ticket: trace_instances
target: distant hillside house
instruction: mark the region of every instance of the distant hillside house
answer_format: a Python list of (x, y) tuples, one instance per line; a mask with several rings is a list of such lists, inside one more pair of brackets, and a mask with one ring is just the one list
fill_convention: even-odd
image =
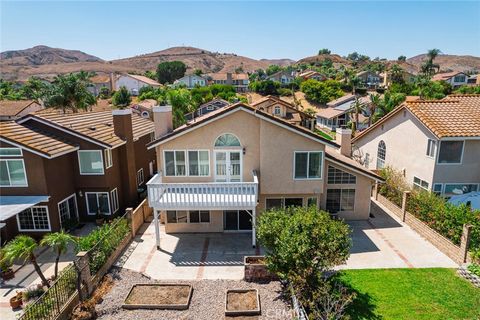
[[(328, 103), (326, 108), (317, 108), (317, 125), (322, 128), (326, 128), (333, 131), (339, 128), (345, 127), (351, 121), (355, 121), (350, 116), (352, 106), (355, 101), (356, 96), (352, 94), (349, 94), (342, 97), (332, 101)], [(357, 129), (360, 130), (365, 129), (368, 125), (367, 121), (368, 119), (367, 115), (359, 114), (359, 125)], [(359, 97), (360, 101), (365, 104), (370, 102), (369, 97)]]
[(468, 77), (469, 76), (464, 73), (460, 72), (449, 72), (445, 73), (441, 73), (435, 74), (432, 78), (433, 81), (444, 81), (450, 84), (454, 88), (464, 85), (468, 84)]
[(479, 85), (480, 83), (480, 77), (479, 79), (478, 74), (474, 74), (476, 75), (472, 75), (468, 78), (467, 83), (469, 85), (474, 85), (472, 86)]
[[(392, 74), (389, 72), (384, 72), (379, 74), (380, 77), (383, 81), (383, 86), (386, 87), (390, 86), (392, 83)], [(412, 83), (415, 79), (416, 75), (411, 73), (404, 70), (402, 70), (400, 75), (399, 75), (403, 80), (406, 83)]]
[(307, 70), (299, 74), (299, 78), (300, 77), (306, 80), (311, 79), (313, 79), (319, 81), (324, 81), (328, 78), (326, 76), (316, 71), (312, 70)]
[(132, 95), (137, 96), (139, 91), (142, 87), (150, 86), (156, 88), (160, 87), (161, 84), (147, 77), (139, 75), (124, 74), (117, 77), (115, 85), (115, 90), (119, 90), (121, 86), (125, 86)]
[(30, 113), (43, 109), (41, 104), (34, 100), (19, 100), (15, 101), (7, 100), (0, 100), (0, 121), (4, 121), (15, 120), (20, 118)]
[(379, 73), (371, 71), (362, 71), (358, 73), (357, 72), (356, 77), (360, 79), (360, 83), (369, 89), (375, 89), (379, 87), (384, 81), (382, 77)]
[(200, 105), (196, 111), (186, 114), (185, 117), (187, 121), (190, 121), (197, 117), (204, 115), (227, 106), (231, 104), (227, 101), (222, 99), (215, 99), (211, 101), (204, 104)]
[(278, 72), (273, 74), (267, 77), (267, 80), (276, 81), (281, 83), (282, 84), (288, 84), (292, 83), (295, 79), (295, 78), (292, 74), (292, 73), (285, 71), (280, 71)]
[(175, 86), (182, 85), (183, 85), (190, 89), (198, 86), (202, 87), (207, 85), (207, 80), (204, 78), (200, 76), (196, 75), (185, 75), (185, 76), (179, 79), (175, 80), (174, 84)]
[(214, 73), (208, 75), (210, 79), (210, 83), (215, 84), (222, 84), (231, 85), (235, 88), (236, 92), (248, 92), (249, 79), (248, 74), (244, 73)]
[(88, 87), (89, 91), (96, 96), (98, 96), (101, 92), (103, 88), (107, 88), (109, 93), (113, 92), (112, 91), (112, 84), (114, 80), (113, 74), (109, 75), (97, 75), (93, 77), (90, 78), (91, 83)]

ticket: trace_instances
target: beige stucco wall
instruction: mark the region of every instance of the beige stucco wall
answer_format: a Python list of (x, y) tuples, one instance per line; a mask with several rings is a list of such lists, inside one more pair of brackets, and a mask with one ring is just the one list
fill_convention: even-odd
[(369, 169), (376, 169), (378, 144), (382, 139), (386, 145), (386, 154), (385, 165), (394, 167), (398, 170), (405, 170), (405, 177), (407, 182), (412, 184), (415, 176), (428, 182), (431, 188), (432, 184), (435, 164), (435, 159), (427, 156), (426, 153), (428, 139), (436, 140), (435, 136), (427, 129), (408, 111), (400, 111), (382, 125), (377, 127), (363, 137), (354, 142), (353, 151), (354, 155), (365, 160), (366, 153), (369, 153)]
[(464, 150), (462, 162), (461, 164), (436, 164), (434, 172), (434, 183), (480, 183), (480, 140), (465, 140), (464, 145)]

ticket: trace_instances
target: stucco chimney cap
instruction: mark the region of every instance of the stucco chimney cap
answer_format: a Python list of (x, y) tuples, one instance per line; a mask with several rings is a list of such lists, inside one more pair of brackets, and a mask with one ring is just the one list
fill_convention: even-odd
[(116, 116), (117, 115), (127, 115), (132, 114), (132, 110), (129, 108), (125, 108), (127, 109), (118, 109), (112, 110), (112, 115)]
[(164, 106), (154, 106), (153, 108), (153, 112), (172, 112), (172, 106), (168, 105)]
[(352, 130), (347, 128), (336, 128), (336, 133), (339, 134), (352, 134)]

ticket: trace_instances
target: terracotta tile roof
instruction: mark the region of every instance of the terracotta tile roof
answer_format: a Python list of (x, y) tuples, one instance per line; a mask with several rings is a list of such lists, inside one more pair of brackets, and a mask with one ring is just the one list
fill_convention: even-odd
[(19, 124), (13, 121), (0, 122), (0, 137), (6, 141), (18, 146), (23, 147), (31, 151), (39, 153), (46, 157), (50, 158), (74, 151), (78, 149), (78, 147), (72, 143), (64, 139), (25, 124)]
[(32, 100), (18, 100), (14, 101), (10, 100), (0, 100), (0, 115), (3, 116), (15, 116), (27, 107), (33, 103), (37, 103), (36, 101)]
[(137, 80), (148, 84), (152, 86), (161, 86), (161, 84), (145, 76), (139, 75), (128, 74), (126, 75)]
[[(44, 110), (33, 114), (31, 118), (46, 121), (53, 125), (65, 130), (78, 134), (108, 147), (117, 147), (125, 142), (114, 133), (113, 122), (113, 116), (111, 111), (90, 112), (68, 113), (65, 114), (49, 110)], [(134, 140), (154, 131), (154, 123), (149, 119), (143, 118), (136, 113), (132, 113), (132, 121)]]
[(90, 80), (93, 83), (106, 83), (110, 82), (110, 77), (107, 75), (98, 75), (91, 77)]
[(432, 78), (433, 81), (447, 80), (459, 74), (464, 74), (461, 72), (455, 72), (456, 71), (452, 72), (440, 73), (435, 74)]
[(284, 106), (292, 111), (297, 114), (297, 115), (294, 120), (297, 121), (301, 121), (301, 117), (299, 116), (300, 114), (307, 118), (311, 118), (313, 117), (307, 114), (302, 110), (297, 109), (292, 103), (283, 100), (279, 98), (274, 96), (268, 95), (253, 102), (249, 104), (257, 109), (260, 104), (267, 102), (271, 102), (266, 105), (266, 107), (269, 107), (275, 104), (280, 104)]
[[(227, 80), (227, 73), (212, 73), (207, 75), (213, 80)], [(234, 73), (232, 73), (231, 76), (232, 76), (232, 80), (247, 80), (249, 79), (248, 74), (244, 73), (238, 73), (240, 74)]]

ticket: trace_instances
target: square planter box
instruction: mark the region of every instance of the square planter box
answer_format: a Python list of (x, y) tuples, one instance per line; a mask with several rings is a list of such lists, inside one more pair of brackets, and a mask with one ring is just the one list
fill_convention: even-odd
[(193, 289), (191, 285), (187, 284), (161, 283), (156, 284), (137, 284), (133, 285), (126, 298), (122, 307), (126, 309), (161, 309), (184, 310), (188, 309), (191, 300)]
[(268, 271), (267, 267), (265, 264), (265, 256), (244, 256), (244, 280), (251, 282), (267, 282), (279, 279), (275, 275)]
[(231, 289), (226, 291), (225, 300), (225, 316), (245, 316), (260, 315), (261, 312), (259, 295), (257, 289)]

